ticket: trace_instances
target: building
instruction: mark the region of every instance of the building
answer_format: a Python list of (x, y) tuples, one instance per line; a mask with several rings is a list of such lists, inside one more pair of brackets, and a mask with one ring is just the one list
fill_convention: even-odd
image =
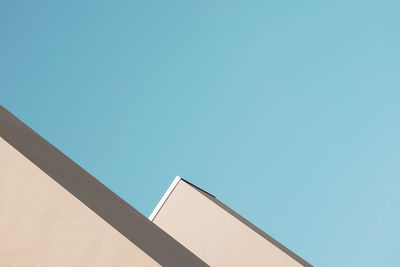
[[(149, 220), (19, 120), (0, 105), (0, 266), (209, 266), (254, 266), (311, 266), (210, 195), (180, 178), (176, 178), (170, 190), (162, 200)], [(224, 226), (230, 226), (229, 231), (220, 231)], [(235, 262), (231, 261), (234, 253)]]
[(0, 266), (207, 266), (204, 262), (137, 211), (84, 170), (2, 107), (0, 107), (0, 256)]
[(177, 176), (149, 218), (157, 225), (211, 266), (311, 266), (311, 265), (251, 223), (221, 202), (212, 195), (178, 176)]

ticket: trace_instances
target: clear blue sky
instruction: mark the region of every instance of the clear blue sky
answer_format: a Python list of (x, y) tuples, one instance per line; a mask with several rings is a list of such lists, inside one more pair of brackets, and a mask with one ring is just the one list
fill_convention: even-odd
[(145, 215), (150, 213), (174, 177), (180, 175), (213, 194), (268, 233), (316, 266), (356, 266), (365, 267), (400, 266), (400, 151), (400, 1), (360, 1), (76, 1), (2, 1), (0, 6), (0, 102), (7, 108)]

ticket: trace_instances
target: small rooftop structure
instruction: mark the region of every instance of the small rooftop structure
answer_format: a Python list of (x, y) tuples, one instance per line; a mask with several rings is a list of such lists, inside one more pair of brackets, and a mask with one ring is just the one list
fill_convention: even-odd
[(214, 196), (184, 179), (177, 176), (172, 183), (154, 210), (148, 218), (211, 266), (283, 266), (287, 267), (294, 266), (311, 266), (310, 264), (260, 229), (224, 204)]

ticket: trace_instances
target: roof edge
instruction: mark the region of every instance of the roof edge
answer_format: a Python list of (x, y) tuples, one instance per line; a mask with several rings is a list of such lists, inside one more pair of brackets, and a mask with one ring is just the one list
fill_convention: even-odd
[(160, 200), (157, 205), (152, 212), (149, 217), (148, 217), (150, 221), (153, 221), (156, 216), (161, 209), (164, 204), (179, 182), (182, 178), (178, 176), (176, 176), (173, 181), (168, 188), (161, 199)]
[(149, 220), (129, 204), (64, 154), (54, 146), (25, 124), (0, 104), (0, 136), (18, 151), (38, 167), (51, 178), (93, 211), (115, 229), (162, 266), (209, 266), (193, 253), (156, 225)]
[(219, 200), (213, 195), (204, 190), (185, 179), (178, 176), (177, 175), (149, 217), (150, 220), (153, 221), (161, 209), (180, 181), (182, 181), (186, 183), (192, 187), (201, 194), (211, 200), (215, 204), (221, 208), (235, 218), (272, 244), (294, 260), (300, 264), (307, 267), (312, 267), (312, 265), (271, 236), (242, 216), (229, 207)]
[(209, 199), (215, 204), (221, 208), (232, 216), (251, 229), (259, 235), (265, 239), (278, 248), (287, 255), (300, 264), (307, 267), (312, 267), (312, 265), (284, 245), (261, 229), (245, 218), (216, 198), (205, 191), (185, 180), (185, 181), (200, 193)]
[(158, 203), (152, 212), (149, 216), (149, 220), (153, 221), (173, 191), (179, 182), (179, 181), (183, 181), (188, 184), (200, 191), (204, 194), (206, 194), (210, 197), (215, 198), (215, 196), (197, 186), (185, 179), (179, 176), (176, 176), (166, 191), (163, 196)]

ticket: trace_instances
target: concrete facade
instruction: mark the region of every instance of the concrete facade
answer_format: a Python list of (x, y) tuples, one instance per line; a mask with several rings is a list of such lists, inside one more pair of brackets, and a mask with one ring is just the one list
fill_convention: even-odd
[(183, 179), (177, 177), (153, 212), (149, 219), (145, 217), (70, 159), (10, 113), (0, 105), (0, 266), (170, 266), (281, 266), (290, 267), (311, 265), (235, 212), (211, 195)]
[(229, 267), (240, 266), (264, 266), (285, 267), (312, 266), (278, 242), (232, 211), (213, 196), (184, 180), (177, 177), (155, 210), (150, 217), (153, 222), (193, 252), (211, 266), (225, 266)]
[(147, 266), (208, 266), (203, 261), (115, 194), (0, 105), (0, 266)]
[(159, 264), (76, 198), (10, 145), (0, 137), (0, 241), (0, 266), (160, 266)]

